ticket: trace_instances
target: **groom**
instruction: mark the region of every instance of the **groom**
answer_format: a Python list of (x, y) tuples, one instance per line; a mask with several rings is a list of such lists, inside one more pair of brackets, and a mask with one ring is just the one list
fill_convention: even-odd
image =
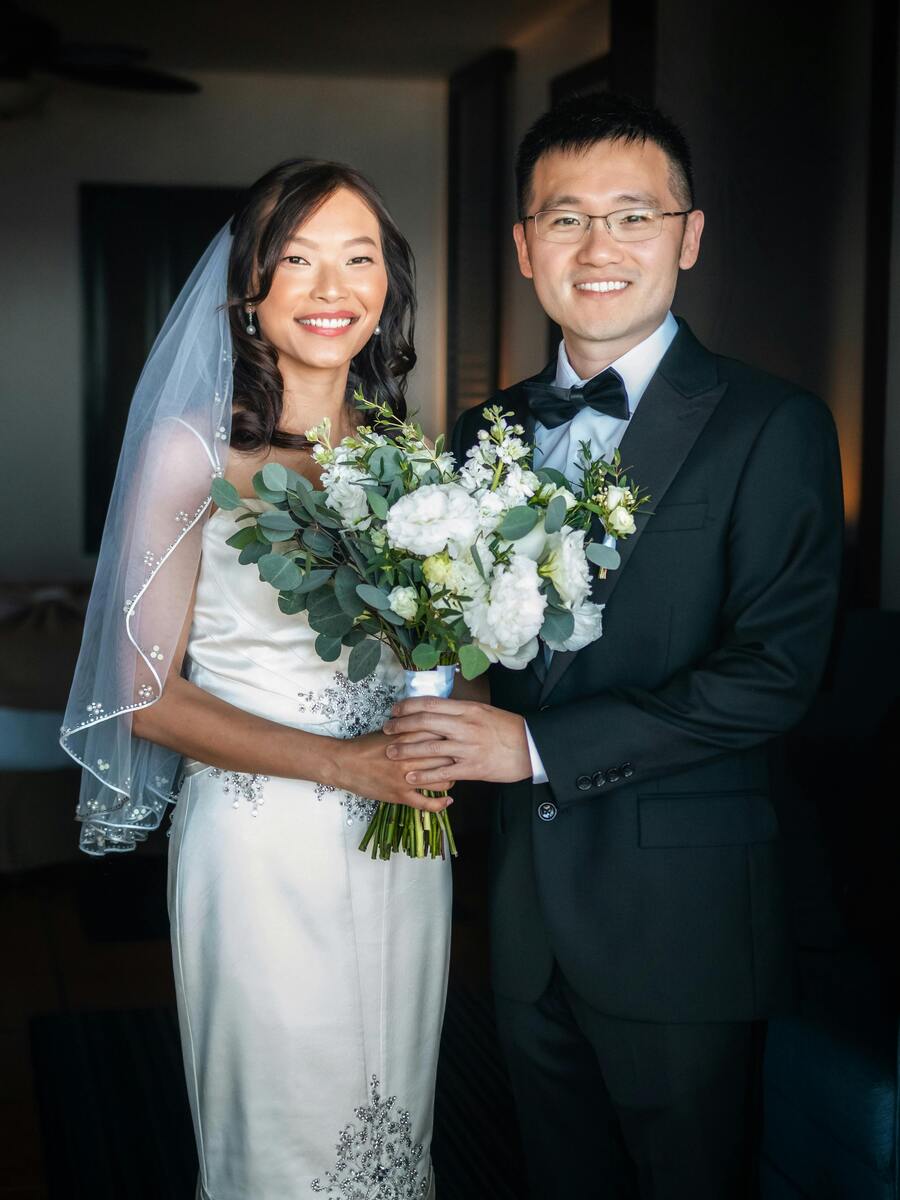
[[(539, 375), (494, 397), (534, 437), (537, 466), (555, 467), (574, 481), (578, 444), (585, 440), (608, 460), (618, 445), (624, 466), (652, 498), (633, 535), (619, 543), (621, 567), (595, 586), (593, 600), (605, 604), (603, 638), (579, 652), (540, 656), (524, 671), (490, 670), (492, 705), (436, 700), (404, 700), (387, 729), (400, 737), (388, 753), (408, 760), (417, 787), (456, 778), (499, 782), (491, 893), (492, 967), (500, 1030), (518, 1108), (533, 1196), (545, 1200), (633, 1197), (657, 1200), (736, 1200), (751, 1193), (765, 1018), (790, 1004), (792, 968), (785, 912), (776, 741), (803, 716), (823, 670), (836, 603), (842, 538), (840, 469), (833, 423), (823, 403), (800, 388), (708, 351), (670, 311), (678, 274), (697, 261), (704, 217), (694, 206), (689, 150), (680, 131), (659, 113), (607, 94), (572, 99), (541, 117), (526, 135), (516, 159), (520, 219), (513, 229), (520, 269), (564, 334), (558, 355)], [(442, 736), (457, 765), (444, 771), (415, 771), (415, 758), (430, 746), (404, 744), (402, 734), (425, 730)], [(453, 434), (458, 459), (473, 444), (482, 421), (480, 409), (464, 413)]]

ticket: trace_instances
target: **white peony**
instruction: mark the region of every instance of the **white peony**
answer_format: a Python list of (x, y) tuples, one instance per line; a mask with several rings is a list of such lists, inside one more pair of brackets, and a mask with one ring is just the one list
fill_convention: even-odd
[(572, 609), (578, 608), (587, 598), (591, 586), (589, 564), (584, 552), (584, 531), (564, 526), (559, 532), (548, 535), (546, 555), (540, 566), (540, 574), (552, 582), (565, 605)]
[(465, 618), (474, 641), (492, 662), (499, 662), (511, 669), (522, 669), (538, 652), (537, 634), (542, 626), (547, 600), (540, 590), (540, 580), (535, 562), (525, 557), (513, 557), (510, 563), (497, 569), (488, 594), (465, 606)]
[(341, 466), (328, 473), (329, 477), (325, 482), (329, 505), (339, 514), (347, 527), (366, 529), (372, 522), (366, 494), (360, 483), (368, 480), (368, 476), (357, 468), (348, 466)]
[[(469, 550), (457, 559), (451, 560), (445, 583), (446, 588), (456, 595), (473, 598), (485, 596), (489, 586), (482, 577)], [(486, 552), (482, 557), (482, 561), (489, 561), (489, 556)]]
[(411, 586), (395, 586), (388, 595), (391, 610), (405, 620), (411, 620), (415, 618), (418, 607), (418, 595), (416, 589)]
[(636, 527), (633, 514), (626, 508), (620, 505), (611, 511), (607, 519), (607, 526), (610, 532), (619, 537), (633, 533)]
[(602, 613), (605, 606), (596, 604), (591, 601), (586, 601), (574, 610), (574, 629), (569, 638), (559, 643), (549, 638), (544, 638), (547, 645), (552, 651), (576, 651), (582, 649), (602, 635)]
[(478, 508), (471, 496), (456, 483), (423, 486), (409, 494), (400, 497), (389, 510), (385, 527), (389, 544), (394, 548), (404, 549), (418, 555), (429, 556), (446, 549), (454, 558), (474, 543), (478, 530)]

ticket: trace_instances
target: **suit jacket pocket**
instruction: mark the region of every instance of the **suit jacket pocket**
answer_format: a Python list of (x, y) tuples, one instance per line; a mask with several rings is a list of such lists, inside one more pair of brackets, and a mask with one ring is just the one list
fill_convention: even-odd
[(709, 847), (773, 841), (780, 835), (777, 818), (766, 793), (758, 790), (739, 790), (726, 792), (657, 794), (638, 797), (639, 813), (639, 845), (643, 847)]
[(664, 504), (654, 512), (648, 513), (645, 534), (675, 531), (684, 531), (702, 528), (705, 523), (708, 506), (706, 502)]

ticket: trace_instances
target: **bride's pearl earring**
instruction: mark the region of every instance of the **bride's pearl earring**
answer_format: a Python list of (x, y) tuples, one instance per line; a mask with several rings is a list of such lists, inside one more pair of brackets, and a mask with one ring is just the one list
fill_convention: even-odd
[(374, 332), (374, 336), (379, 336), (381, 333), (381, 327), (379, 323), (375, 328)]
[(254, 310), (250, 307), (247, 311), (247, 319), (246, 332), (252, 336), (256, 334), (257, 328), (254, 322)]

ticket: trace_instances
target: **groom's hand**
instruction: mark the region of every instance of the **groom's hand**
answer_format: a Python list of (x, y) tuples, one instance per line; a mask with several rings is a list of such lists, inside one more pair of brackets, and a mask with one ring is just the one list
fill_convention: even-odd
[[(391, 717), (382, 728), (392, 739), (386, 750), (388, 757), (410, 765), (406, 780), (417, 787), (443, 785), (449, 780), (479, 780), (491, 782), (512, 782), (532, 777), (532, 771), (524, 720), (521, 716), (481, 703), (424, 697), (404, 700), (394, 706)], [(434, 767), (423, 760), (444, 754), (454, 760), (452, 766)]]

